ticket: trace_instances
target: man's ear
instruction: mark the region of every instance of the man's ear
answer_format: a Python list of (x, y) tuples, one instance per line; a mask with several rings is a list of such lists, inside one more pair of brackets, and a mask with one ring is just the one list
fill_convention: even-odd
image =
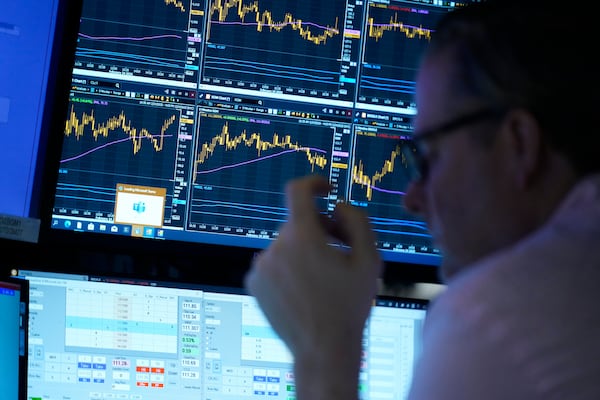
[(535, 180), (543, 166), (544, 160), (544, 148), (543, 133), (539, 123), (532, 113), (524, 109), (515, 109), (509, 111), (505, 117), (502, 128), (504, 132), (509, 148), (510, 159), (506, 161), (511, 163), (514, 172), (515, 184), (522, 189), (527, 189)]

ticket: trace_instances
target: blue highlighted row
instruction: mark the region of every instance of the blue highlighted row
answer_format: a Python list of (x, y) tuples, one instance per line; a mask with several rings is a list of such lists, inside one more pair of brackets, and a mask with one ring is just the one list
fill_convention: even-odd
[(174, 336), (178, 333), (177, 329), (178, 329), (177, 325), (170, 323), (163, 323), (139, 321), (115, 320), (110, 320), (97, 318), (77, 317), (66, 317), (66, 328), (85, 329), (89, 330), (94, 329), (116, 332), (148, 333)]

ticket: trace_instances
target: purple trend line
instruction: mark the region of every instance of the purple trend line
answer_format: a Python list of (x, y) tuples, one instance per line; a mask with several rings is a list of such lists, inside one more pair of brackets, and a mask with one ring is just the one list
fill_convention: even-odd
[(375, 186), (371, 186), (371, 189), (381, 192), (392, 194), (405, 195), (405, 192), (397, 191), (390, 190), (386, 189), (379, 188)]
[[(83, 153), (73, 157), (67, 159), (61, 160), (60, 159), (60, 163), (62, 163), (72, 161), (81, 158), (94, 152), (103, 149), (107, 147), (127, 141), (131, 139), (131, 138), (132, 137), (128, 138), (121, 139), (111, 142), (105, 144), (89, 150)], [(171, 137), (174, 135), (165, 135), (162, 137)], [(158, 135), (153, 135), (152, 138), (153, 138)]]
[(222, 170), (236, 167), (253, 163), (271, 158), (280, 156), (288, 153), (295, 152), (308, 149), (317, 152), (326, 153), (326, 151), (320, 149), (312, 148), (308, 148), (303, 148), (289, 150), (286, 150), (278, 153), (263, 157), (258, 158), (253, 160), (245, 161), (240, 163), (224, 166), (219, 167), (211, 170), (201, 171), (197, 171), (197, 174), (205, 174), (215, 172)]
[(149, 36), (136, 38), (137, 37), (128, 37), (106, 36), (92, 36), (80, 33), (78, 35), (88, 39), (97, 40), (131, 40), (136, 41), (149, 40), (165, 38), (176, 38), (181, 39), (181, 36), (172, 34), (164, 35)]

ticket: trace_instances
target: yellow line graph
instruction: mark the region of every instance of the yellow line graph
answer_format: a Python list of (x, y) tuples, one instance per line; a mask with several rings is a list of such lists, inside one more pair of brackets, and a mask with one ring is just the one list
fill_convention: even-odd
[(116, 116), (111, 117), (102, 123), (97, 123), (93, 109), (90, 114), (84, 113), (78, 118), (72, 105), (70, 114), (65, 124), (64, 135), (69, 136), (73, 133), (78, 141), (84, 134), (84, 131), (88, 125), (95, 142), (100, 137), (107, 138), (112, 131), (121, 130), (130, 137), (133, 145), (133, 154), (136, 154), (142, 148), (142, 140), (145, 138), (151, 141), (155, 151), (161, 151), (163, 148), (165, 134), (168, 128), (175, 122), (176, 116), (174, 115), (164, 121), (160, 129), (160, 135), (154, 135), (144, 128), (140, 129), (132, 127), (123, 110)]
[(194, 176), (196, 173), (198, 164), (203, 164), (206, 160), (210, 158), (218, 147), (222, 147), (225, 151), (234, 150), (240, 145), (244, 145), (249, 148), (254, 147), (259, 158), (264, 151), (277, 148), (284, 149), (289, 149), (304, 153), (313, 171), (316, 166), (322, 169), (326, 166), (328, 161), (327, 157), (321, 155), (316, 153), (309, 148), (292, 141), (291, 136), (287, 135), (281, 137), (275, 132), (270, 141), (261, 139), (261, 134), (256, 132), (249, 134), (244, 129), (238, 136), (232, 136), (229, 129), (229, 125), (225, 123), (222, 128), (220, 133), (212, 138), (210, 141), (202, 144), (198, 153), (194, 166)]
[(421, 26), (418, 27), (414, 26), (405, 26), (403, 22), (398, 21), (398, 15), (396, 12), (392, 18), (391, 16), (388, 24), (379, 25), (374, 23), (374, 18), (372, 17), (368, 18), (368, 36), (375, 39), (377, 41), (388, 31), (398, 31), (404, 34), (407, 38), (412, 39), (414, 38), (430, 40), (432, 31)]
[(278, 22), (274, 20), (271, 12), (267, 10), (261, 12), (258, 0), (248, 4), (243, 4), (243, 0), (214, 0), (209, 11), (209, 26), (207, 32), (207, 41), (210, 37), (212, 16), (218, 13), (217, 21), (222, 22), (226, 21), (230, 9), (235, 9), (238, 17), (241, 22), (245, 22), (246, 15), (250, 13), (255, 13), (256, 30), (261, 33), (266, 26), (272, 32), (274, 31), (279, 32), (289, 26), (299, 34), (301, 38), (317, 45), (326, 43), (327, 39), (331, 38), (340, 33), (338, 27), (338, 18), (336, 17), (335, 24), (332, 26), (327, 25), (322, 34), (314, 34), (309, 27), (305, 27), (301, 19), (297, 19), (290, 13), (286, 13), (282, 21)]
[(177, 8), (181, 10), (183, 12), (187, 11), (186, 10), (181, 0), (164, 0), (165, 4), (168, 5), (172, 5)]
[(368, 200), (371, 200), (372, 196), (373, 187), (377, 186), (377, 183), (381, 181), (386, 175), (393, 172), (395, 167), (396, 159), (401, 154), (401, 159), (400, 161), (402, 165), (406, 165), (407, 161), (402, 153), (400, 145), (397, 145), (395, 149), (391, 153), (389, 159), (384, 160), (382, 168), (371, 176), (368, 176), (364, 171), (364, 165), (361, 159), (358, 163), (354, 165), (352, 171), (352, 181), (362, 186), (360, 187), (366, 188), (366, 196)]

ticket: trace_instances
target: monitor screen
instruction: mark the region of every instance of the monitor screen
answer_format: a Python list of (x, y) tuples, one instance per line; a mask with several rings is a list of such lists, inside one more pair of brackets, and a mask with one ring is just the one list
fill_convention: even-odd
[(4, 4), (0, 21), (0, 95), (0, 132), (4, 142), (0, 149), (0, 167), (3, 171), (1, 183), (4, 192), (0, 199), (0, 213), (25, 217), (29, 217), (30, 205), (34, 182), (37, 152), (43, 117), (43, 108), (47, 83), (58, 4), (58, 0), (45, 1), (31, 8), (28, 1), (16, 0)]
[(136, 240), (220, 245), (229, 252), (265, 248), (276, 237), (279, 226), (286, 218), (284, 184), (292, 178), (312, 174), (324, 175), (332, 185), (330, 193), (317, 201), (327, 214), (342, 200), (366, 209), (377, 235), (377, 245), (386, 263), (437, 267), (442, 255), (432, 244), (425, 222), (409, 214), (402, 204), (409, 168), (402, 154), (402, 139), (410, 136), (416, 108), (413, 100), (415, 72), (420, 55), (434, 33), (432, 28), (441, 15), (462, 4), (448, 1), (414, 0), (275, 1), (269, 0), (135, 0), (124, 2), (84, 0), (67, 106), (54, 135), (60, 142), (56, 183), (51, 189), (51, 232), (68, 231), (81, 233), (80, 237), (111, 237), (116, 244)]
[[(115, 399), (192, 400), (259, 399), (288, 400), (296, 398), (291, 353), (270, 326), (254, 298), (238, 288), (63, 273), (34, 270), (20, 270), (18, 275), (29, 282), (32, 321), (29, 333), (29, 361), (28, 395), (30, 399)], [(374, 299), (370, 316), (365, 326), (359, 391), (361, 399), (404, 399), (411, 383), (414, 364), (421, 350), (421, 332), (429, 301), (422, 299), (384, 296)]]
[(32, 5), (31, 1), (16, 0), (3, 3), (0, 18), (0, 135), (3, 140), (0, 149), (0, 184), (2, 191), (0, 198), (0, 238), (31, 242), (37, 242), (41, 217), (40, 200), (45, 162), (45, 149), (54, 102), (55, 90), (62, 90), (64, 76), (55, 79), (57, 62), (69, 62), (70, 56), (62, 53), (65, 44), (75, 40), (76, 26), (70, 18), (75, 12), (78, 19), (80, 2), (76, 0), (49, 0)]
[(2, 399), (9, 400), (26, 400), (27, 369), (28, 353), (27, 348), (28, 316), (28, 281), (9, 277), (0, 277), (0, 315), (2, 319), (0, 333), (0, 387), (2, 391)]

